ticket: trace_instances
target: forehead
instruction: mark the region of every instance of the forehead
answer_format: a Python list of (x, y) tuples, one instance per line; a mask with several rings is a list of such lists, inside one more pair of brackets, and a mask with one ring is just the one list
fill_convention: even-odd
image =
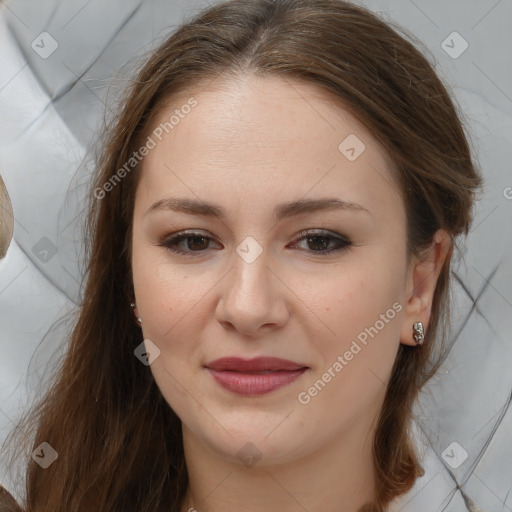
[(380, 198), (396, 202), (399, 191), (393, 179), (388, 155), (363, 124), (337, 103), (323, 90), (315, 86), (275, 76), (257, 77), (252, 75), (240, 78), (218, 78), (188, 94), (182, 94), (156, 116), (149, 133), (157, 144), (144, 159), (140, 185), (154, 201), (166, 194), (175, 195), (176, 188), (190, 196), (194, 194), (204, 199), (231, 191), (251, 204), (263, 204), (265, 198), (296, 199), (301, 196), (336, 192), (350, 194), (348, 200), (370, 203)]

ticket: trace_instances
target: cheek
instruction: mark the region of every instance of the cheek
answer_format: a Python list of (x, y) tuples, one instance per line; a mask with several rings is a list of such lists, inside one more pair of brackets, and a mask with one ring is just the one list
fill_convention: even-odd
[(152, 282), (149, 278), (144, 281), (144, 291), (140, 295), (143, 308), (141, 314), (145, 325), (151, 335), (161, 342), (165, 342), (170, 338), (176, 339), (175, 333), (181, 333), (188, 328), (192, 315), (196, 322), (195, 326), (199, 327), (201, 308), (201, 298), (205, 293), (204, 288), (200, 286), (193, 286), (195, 282), (186, 275), (168, 275), (166, 279), (157, 279)]
[(318, 409), (318, 413), (326, 417), (339, 418), (340, 412), (325, 406), (329, 403), (345, 404), (347, 414), (362, 410), (383, 391), (389, 379), (399, 345), (402, 311), (404, 306), (401, 302), (400, 284), (403, 263), (397, 256), (375, 251), (374, 255), (351, 259), (343, 268), (331, 273), (330, 279), (325, 279), (321, 285), (308, 291), (314, 298), (310, 304), (316, 304), (315, 310), (325, 327), (320, 326), (322, 334), (312, 338), (319, 357), (317, 366), (308, 385), (314, 388), (304, 389), (313, 402), (323, 404), (324, 410)]
[[(198, 333), (205, 328), (207, 317), (205, 306), (208, 291), (216, 281), (206, 274), (201, 278), (180, 266), (173, 265), (167, 261), (164, 249), (158, 247), (141, 249), (133, 248), (133, 276), (138, 308), (143, 323), (142, 328), (144, 339), (149, 339), (159, 348), (160, 354), (151, 364), (150, 369), (157, 385), (168, 404), (176, 411), (187, 411), (194, 416), (193, 405), (186, 390), (189, 386), (191, 369), (198, 371), (197, 365), (189, 364), (197, 360), (200, 347)], [(200, 414), (199, 410), (194, 414)]]
[[(323, 345), (317, 347), (321, 353), (321, 363), (311, 376), (304, 384), (296, 398), (299, 410), (310, 419), (304, 428), (303, 436), (316, 435), (321, 432), (324, 439), (335, 435), (363, 417), (371, 418), (380, 410), (399, 345), (399, 328), (398, 315), (389, 301), (364, 293), (350, 293), (346, 292), (336, 305), (340, 315), (327, 317), (326, 322), (333, 326), (337, 336), (323, 336)], [(388, 324), (379, 318), (380, 313), (387, 315)]]
[(174, 343), (179, 351), (179, 344), (177, 340), (187, 339), (186, 347), (195, 341), (186, 332), (190, 327), (190, 319), (194, 317), (196, 327), (200, 327), (202, 300), (213, 285), (215, 281), (206, 271), (201, 277), (182, 266), (174, 265), (170, 263), (164, 249), (160, 247), (142, 248), (134, 246), (133, 255), (133, 276), (135, 292), (139, 313), (142, 319), (144, 336), (155, 341), (163, 350), (168, 343)]
[[(352, 257), (342, 266), (327, 269), (323, 277), (321, 269), (307, 286), (297, 281), (293, 288), (302, 290), (299, 294), (306, 304), (318, 317), (318, 328), (323, 334), (317, 338), (322, 353), (331, 356), (349, 348), (352, 341), (360, 335), (359, 339), (364, 342), (365, 334), (370, 329), (373, 337), (367, 334), (368, 339), (379, 339), (378, 346), (389, 345), (389, 342), (397, 342), (400, 331), (399, 310), (403, 309), (403, 304), (395, 304), (402, 300), (403, 291), (400, 286), (402, 264), (397, 256), (386, 259), (384, 254), (378, 254), (376, 250), (374, 255)], [(377, 328), (377, 334), (373, 328)]]

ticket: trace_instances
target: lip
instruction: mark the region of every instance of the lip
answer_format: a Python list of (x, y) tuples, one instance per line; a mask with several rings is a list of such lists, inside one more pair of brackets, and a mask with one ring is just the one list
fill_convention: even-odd
[(235, 357), (226, 357), (211, 362), (205, 365), (216, 382), (224, 388), (235, 393), (246, 396), (252, 396), (265, 394), (292, 383), (309, 369), (306, 365), (283, 359), (271, 357), (261, 357), (248, 360)]
[(272, 357), (261, 357), (250, 359), (246, 359), (235, 357), (225, 357), (213, 361), (204, 365), (210, 369), (220, 371), (228, 370), (242, 372), (274, 371), (283, 370), (287, 371), (296, 370), (307, 367), (307, 365), (283, 359)]

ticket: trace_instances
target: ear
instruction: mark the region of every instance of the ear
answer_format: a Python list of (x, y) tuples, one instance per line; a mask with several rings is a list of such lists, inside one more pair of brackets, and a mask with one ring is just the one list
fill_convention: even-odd
[(431, 246), (427, 248), (420, 259), (416, 257), (411, 258), (406, 281), (406, 303), (404, 309), (404, 317), (400, 338), (401, 343), (412, 346), (416, 345), (413, 335), (413, 324), (418, 321), (422, 322), (426, 333), (427, 332), (430, 319), (433, 298), (440, 272), (447, 257), (451, 258), (452, 244), (450, 235), (445, 231), (440, 229), (434, 235)]

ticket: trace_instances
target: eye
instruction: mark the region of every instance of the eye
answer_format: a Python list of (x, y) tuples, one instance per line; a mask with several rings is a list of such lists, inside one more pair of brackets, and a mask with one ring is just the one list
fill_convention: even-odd
[(300, 233), (297, 240), (300, 241), (304, 240), (307, 246), (306, 251), (316, 254), (325, 254), (345, 249), (353, 244), (346, 236), (345, 236), (322, 230), (308, 230)]
[[(301, 244), (297, 242), (305, 241), (306, 247), (301, 249), (311, 253), (321, 255), (330, 253), (344, 249), (352, 245), (352, 242), (345, 236), (324, 230), (308, 230), (300, 233), (295, 242), (291, 244), (292, 248)], [(209, 249), (210, 243), (214, 241), (213, 238), (199, 232), (181, 232), (169, 237), (165, 238), (159, 245), (174, 253), (186, 255), (198, 255)]]
[(210, 237), (198, 232), (182, 232), (163, 240), (159, 245), (164, 247), (172, 252), (182, 254), (201, 253), (207, 250), (210, 242), (214, 240)]

